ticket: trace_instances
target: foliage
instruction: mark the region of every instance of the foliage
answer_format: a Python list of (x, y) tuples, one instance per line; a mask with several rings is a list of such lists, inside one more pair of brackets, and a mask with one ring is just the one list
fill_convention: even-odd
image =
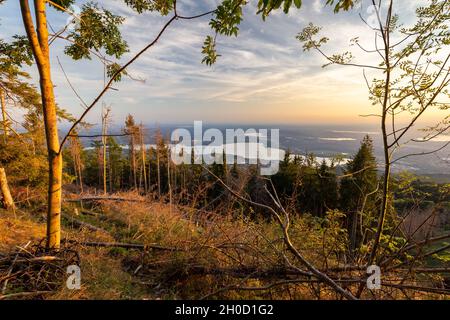
[[(263, 18), (267, 17), (272, 11), (282, 8), (284, 13), (288, 13), (291, 7), (301, 8), (302, 4), (302, 0), (259, 0), (258, 5), (259, 12), (257, 12), (262, 14)], [(328, 0), (324, 1), (326, 5), (335, 5), (334, 11), (338, 12), (342, 10), (349, 10), (353, 8), (354, 4), (358, 0)]]
[(347, 165), (345, 172), (346, 177), (342, 180), (341, 187), (341, 209), (346, 213), (346, 225), (354, 248), (359, 247), (361, 241), (364, 236), (364, 230), (371, 227), (372, 220), (377, 212), (377, 192), (379, 188), (377, 173), (377, 165), (373, 148), (373, 143), (370, 137), (366, 136), (362, 142), (360, 148), (354, 157)]
[(0, 40), (0, 68), (1, 72), (9, 71), (9, 73), (20, 73), (18, 68), (25, 64), (30, 66), (32, 63), (32, 55), (30, 46), (26, 37), (22, 36), (15, 35), (12, 42), (8, 43), (1, 39)]
[(174, 6), (174, 0), (124, 0), (126, 4), (139, 13), (142, 13), (146, 11), (156, 11), (160, 13), (162, 15), (167, 15), (173, 10)]
[[(233, 36), (237, 36), (239, 31), (239, 26), (243, 19), (243, 8), (247, 5), (249, 1), (243, 0), (223, 0), (214, 12), (213, 17), (210, 22), (210, 25), (216, 36), (207, 36), (207, 37), (202, 48), (202, 53), (204, 56), (202, 63), (209, 65), (214, 64), (219, 56), (216, 51), (216, 41), (217, 35)], [(264, 21), (273, 11), (282, 10), (287, 15), (292, 7), (300, 9), (302, 5), (302, 0), (259, 0), (257, 14), (261, 14)], [(340, 0), (336, 1), (332, 0), (326, 0), (325, 5), (335, 5), (335, 12), (338, 12), (342, 10), (350, 10), (356, 1), (354, 0)]]
[(99, 51), (103, 49), (107, 55), (119, 58), (128, 51), (127, 43), (123, 40), (120, 32), (118, 26), (123, 23), (124, 18), (116, 15), (105, 9), (101, 9), (95, 4), (91, 2), (83, 5), (80, 17), (80, 23), (76, 24), (75, 29), (68, 34), (68, 38), (72, 39), (73, 43), (65, 48), (65, 53), (74, 59), (79, 60), (83, 58), (91, 59), (91, 50)]
[(206, 63), (205, 64), (210, 66), (216, 62), (218, 57), (221, 55), (217, 54), (216, 49), (215, 50), (216, 43), (213, 37), (211, 36), (207, 36), (204, 42), (204, 44), (202, 48), (202, 54), (204, 54), (204, 59), (203, 57), (202, 63)]
[(110, 78), (114, 77), (113, 81), (117, 82), (121, 81), (123, 75), (128, 75), (127, 71), (126, 70), (122, 70), (121, 72), (122, 66), (117, 63), (112, 63), (107, 65), (107, 76)]

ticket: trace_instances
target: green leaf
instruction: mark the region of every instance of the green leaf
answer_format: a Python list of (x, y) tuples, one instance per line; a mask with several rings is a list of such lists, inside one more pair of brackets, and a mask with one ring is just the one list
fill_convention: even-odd
[(123, 17), (116, 15), (105, 9), (101, 9), (93, 3), (88, 3), (83, 6), (80, 16), (81, 21), (74, 30), (70, 32), (68, 37), (72, 39), (74, 43), (65, 48), (65, 53), (76, 60), (84, 58), (91, 59), (91, 51), (104, 51), (109, 56), (114, 56), (119, 59), (124, 53), (128, 52), (128, 48), (127, 44), (122, 38), (119, 27), (124, 21)]
[(301, 8), (302, 4), (302, 0), (294, 0), (294, 3), (297, 8)]

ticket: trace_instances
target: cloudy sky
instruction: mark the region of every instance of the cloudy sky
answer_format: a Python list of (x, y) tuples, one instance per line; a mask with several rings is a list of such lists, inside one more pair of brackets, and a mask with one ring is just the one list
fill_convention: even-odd
[[(244, 12), (244, 21), (238, 38), (218, 38), (218, 46), (221, 56), (212, 68), (202, 64), (201, 46), (206, 35), (211, 34), (208, 17), (187, 21), (176, 21), (167, 31), (158, 43), (141, 57), (128, 71), (133, 77), (142, 81), (126, 79), (115, 86), (118, 90), (111, 91), (105, 96), (104, 103), (111, 105), (114, 121), (121, 123), (128, 112), (144, 123), (189, 123), (195, 120), (210, 122), (263, 123), (353, 123), (376, 122), (374, 118), (362, 118), (358, 115), (376, 112), (376, 108), (370, 104), (361, 69), (336, 66), (322, 69), (323, 58), (312, 52), (305, 54), (295, 37), (310, 21), (323, 27), (323, 34), (331, 39), (325, 50), (330, 54), (351, 50), (361, 62), (377, 63), (377, 57), (356, 50), (349, 46), (349, 39), (360, 37), (362, 45), (373, 46), (373, 33), (359, 18), (360, 14), (369, 20), (373, 13), (364, 2), (350, 13), (333, 14), (331, 7), (324, 7), (325, 0), (305, 0), (301, 10), (292, 10), (288, 16), (278, 11), (264, 22), (256, 13), (255, 0), (251, 0)], [(96, 60), (75, 62), (64, 56), (63, 49), (66, 44), (61, 40), (51, 46), (53, 76), (58, 104), (77, 116), (83, 110), (79, 101), (70, 88), (58, 62), (58, 57), (72, 84), (88, 104), (103, 87), (103, 65)], [(137, 15), (123, 5), (123, 0), (98, 1), (104, 7), (127, 18), (121, 30), (130, 48), (130, 53), (125, 55), (121, 61), (125, 61), (151, 41), (168, 18), (149, 13)], [(14, 34), (24, 34), (17, 0), (8, 0), (0, 8), (0, 38), (8, 39)], [(184, 15), (201, 13), (215, 7), (217, 0), (179, 0), (179, 12)], [(401, 14), (401, 19), (406, 22), (412, 19), (415, 5), (420, 1), (399, 0), (396, 8)], [(55, 30), (65, 25), (70, 16), (49, 9), (49, 21)], [(99, 123), (100, 104), (89, 116), (88, 120), (93, 123)], [(35, 75), (34, 67), (29, 71)]]

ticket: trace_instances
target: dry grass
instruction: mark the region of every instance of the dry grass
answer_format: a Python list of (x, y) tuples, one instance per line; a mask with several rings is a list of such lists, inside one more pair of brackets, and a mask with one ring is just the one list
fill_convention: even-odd
[[(64, 285), (66, 279), (61, 279), (61, 289), (54, 294), (45, 295), (45, 299), (134, 299), (149, 298), (140, 285), (133, 282), (132, 276), (123, 269), (122, 264), (122, 258), (110, 254), (110, 250), (102, 249), (85, 248), (78, 246), (77, 249), (81, 259), (82, 279), (82, 286), (81, 290), (68, 290)], [(30, 241), (33, 244), (41, 243), (45, 236), (45, 223), (40, 218), (29, 215), (17, 213), (17, 217), (12, 213), (0, 210), (0, 253), (6, 253), (13, 252), (17, 246), (23, 246)], [(88, 241), (112, 241), (115, 239), (107, 234), (100, 232), (93, 232), (84, 228), (80, 229), (73, 228), (68, 225), (63, 225), (63, 238), (79, 242)], [(14, 284), (9, 283), (8, 292), (15, 292), (19, 288), (14, 288)]]
[[(121, 232), (115, 232), (116, 236), (120, 234), (118, 241), (135, 243), (154, 244), (180, 249), (174, 252), (149, 251), (145, 256), (140, 253), (128, 253), (124, 258), (125, 269), (134, 274), (138, 269), (137, 276), (148, 289), (161, 299), (185, 298), (190, 299), (200, 298), (231, 285), (256, 286), (263, 286), (276, 281), (277, 276), (263, 280), (247, 278), (247, 269), (259, 273), (287, 267), (283, 255), (290, 256), (285, 249), (280, 228), (274, 223), (237, 219), (227, 216), (219, 216), (206, 212), (199, 212), (185, 207), (177, 208), (156, 202), (150, 203), (102, 201), (101, 208), (108, 221), (122, 226)], [(290, 285), (263, 291), (242, 291), (225, 290), (212, 296), (227, 299), (259, 298), (276, 299), (301, 299), (314, 298), (314, 294), (308, 286), (300, 285)], [(307, 250), (311, 256), (315, 256), (316, 247), (323, 238), (313, 232), (304, 232), (312, 226), (299, 220), (294, 224), (295, 242), (299, 247)], [(242, 270), (242, 275), (219, 274), (216, 270), (223, 270), (233, 272)], [(334, 297), (325, 290), (322, 297)]]
[[(77, 219), (105, 230), (93, 232), (85, 228), (76, 228), (66, 221), (64, 225), (63, 238), (79, 242), (117, 242), (150, 245), (154, 244), (175, 250), (129, 250), (117, 248), (99, 248), (76, 246), (81, 258), (82, 290), (73, 291), (63, 288), (47, 299), (181, 299), (216, 298), (231, 299), (337, 299), (337, 295), (322, 284), (303, 283), (278, 285), (265, 290), (236, 290), (236, 287), (263, 287), (284, 279), (294, 278), (276, 270), (286, 270), (286, 259), (295, 260), (285, 247), (279, 226), (272, 222), (237, 219), (227, 215), (219, 215), (208, 212), (201, 212), (185, 207), (171, 207), (167, 204), (155, 202), (130, 202), (100, 201), (90, 206), (89, 211), (98, 212), (97, 216), (79, 214)], [(325, 232), (312, 217), (303, 217), (292, 220), (291, 233), (293, 244), (317, 267), (322, 269), (336, 266), (336, 259), (340, 253), (339, 243), (345, 242), (340, 237), (339, 230), (329, 229)], [(0, 252), (10, 250), (31, 240), (38, 241), (45, 236), (45, 225), (39, 218), (23, 215), (16, 218), (10, 213), (0, 212)], [(136, 195), (128, 193), (114, 196), (124, 198), (146, 200)], [(65, 215), (75, 212), (75, 205), (71, 204), (64, 207)], [(420, 294), (413, 297), (419, 299), (433, 296)], [(378, 298), (393, 298), (380, 293)], [(399, 294), (396, 298), (404, 298)]]
[(19, 245), (24, 245), (30, 241), (35, 242), (40, 242), (45, 236), (45, 224), (37, 222), (25, 214), (17, 213), (17, 215), (0, 209), (0, 252), (5, 252), (10, 250)]
[(131, 274), (127, 272), (123, 269), (121, 260), (111, 254), (109, 249), (103, 249), (83, 248), (80, 250), (82, 277), (81, 279), (82, 283), (81, 290), (70, 290), (63, 286), (60, 291), (48, 297), (48, 299), (57, 299), (106, 300), (129, 299), (150, 299), (152, 298), (144, 289), (140, 284), (135, 282)]

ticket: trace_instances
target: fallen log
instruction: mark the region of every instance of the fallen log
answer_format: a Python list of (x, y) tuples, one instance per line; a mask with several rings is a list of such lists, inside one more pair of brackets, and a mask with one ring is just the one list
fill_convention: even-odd
[[(218, 268), (209, 267), (198, 265), (192, 265), (190, 266), (186, 266), (183, 270), (184, 274), (189, 275), (222, 275), (231, 276), (237, 278), (262, 278), (260, 279), (268, 278), (288, 278), (293, 276), (297, 276), (314, 277), (314, 274), (308, 271), (304, 270), (299, 270), (286, 267), (287, 268), (282, 268), (262, 269), (256, 266), (241, 267), (231, 268), (224, 268), (216, 267)], [(161, 270), (160, 265), (154, 265), (158, 267), (154, 270)]]
[[(277, 286), (293, 284), (310, 283), (320, 283), (323, 281), (316, 279), (289, 279), (287, 280), (283, 280), (268, 284), (268, 285), (259, 287), (237, 286), (233, 285), (226, 287), (222, 288), (203, 297), (199, 300), (203, 300), (224, 291), (259, 291), (268, 290)], [(444, 295), (450, 295), (450, 290), (443, 288), (438, 288), (419, 286), (399, 284), (394, 284), (382, 282), (380, 286), (390, 287), (401, 290), (415, 290), (413, 291), (432, 293)], [(363, 284), (367, 281), (363, 279), (334, 279), (338, 283), (342, 283), (346, 284), (359, 283)]]
[(35, 291), (33, 292), (26, 292), (16, 293), (4, 295), (0, 295), (0, 300), (4, 300), (16, 298), (30, 297), (32, 296), (48, 294), (53, 293), (53, 291)]
[(97, 227), (93, 225), (76, 219), (70, 216), (66, 215), (62, 215), (63, 217), (64, 218), (68, 220), (71, 224), (79, 228), (85, 228), (92, 231), (96, 231), (101, 232), (108, 233), (107, 231), (101, 228)]
[(94, 242), (78, 242), (74, 240), (63, 240), (63, 242), (66, 242), (83, 246), (92, 247), (112, 247), (128, 249), (133, 249), (144, 250), (149, 249), (165, 251), (184, 251), (183, 249), (171, 247), (166, 247), (158, 245), (152, 244), (145, 245), (143, 244), (124, 243)]
[(400, 269), (399, 271), (409, 272), (411, 271), (417, 273), (450, 273), (450, 268), (415, 268), (415, 269), (408, 270), (410, 269)]
[(145, 202), (148, 200), (142, 199), (132, 199), (128, 198), (112, 197), (82, 197), (84, 198), (70, 199), (64, 199), (65, 202), (73, 202), (92, 201), (109, 201), (128, 202)]
[(402, 251), (408, 251), (415, 248), (432, 243), (437, 241), (449, 239), (450, 238), (450, 234), (444, 234), (439, 236), (427, 239), (424, 240), (416, 243), (411, 244), (405, 247)]
[(81, 213), (82, 214), (95, 217), (98, 217), (100, 214), (96, 212), (85, 210), (84, 209), (80, 211)]

